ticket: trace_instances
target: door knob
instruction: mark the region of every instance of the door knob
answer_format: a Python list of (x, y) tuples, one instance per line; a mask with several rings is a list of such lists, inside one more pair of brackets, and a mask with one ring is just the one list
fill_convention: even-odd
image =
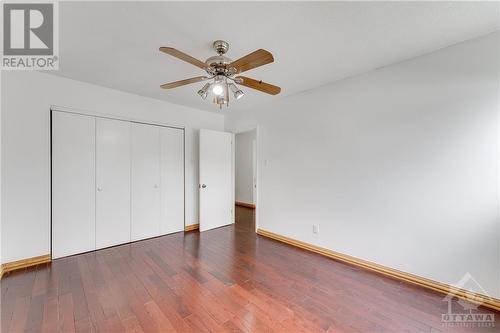
[(155, 183), (154, 188), (159, 188), (159, 186), (160, 185), (156, 184)]
[(203, 183), (201, 187), (203, 188), (206, 188), (206, 185), (204, 184)]
[(100, 192), (102, 191), (102, 188), (101, 187), (97, 187), (97, 191)]

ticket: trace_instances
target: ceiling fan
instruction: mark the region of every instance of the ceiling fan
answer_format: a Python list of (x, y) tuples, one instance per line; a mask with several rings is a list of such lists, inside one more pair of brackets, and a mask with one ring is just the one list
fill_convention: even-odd
[(206, 71), (209, 76), (200, 76), (168, 83), (161, 85), (161, 88), (170, 89), (189, 84), (204, 81), (208, 81), (198, 92), (202, 99), (206, 99), (210, 90), (214, 96), (213, 100), (221, 109), (223, 105), (229, 106), (229, 91), (231, 91), (235, 99), (237, 100), (244, 96), (244, 92), (235, 85), (238, 84), (273, 95), (279, 94), (281, 90), (280, 87), (240, 75), (239, 74), (248, 70), (270, 63), (274, 61), (272, 54), (266, 50), (260, 49), (253, 52), (234, 61), (224, 55), (229, 50), (229, 45), (226, 41), (218, 40), (213, 43), (214, 50), (218, 53), (218, 55), (210, 57), (204, 62), (190, 56), (172, 47), (160, 47), (160, 51), (182, 60), (200, 68)]

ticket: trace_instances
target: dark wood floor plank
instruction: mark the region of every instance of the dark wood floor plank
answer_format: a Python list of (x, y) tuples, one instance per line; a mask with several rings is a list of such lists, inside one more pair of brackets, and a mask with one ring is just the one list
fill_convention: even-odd
[(59, 296), (60, 307), (59, 314), (59, 328), (61, 332), (76, 332), (75, 323), (73, 300), (71, 293), (66, 293), (66, 294)]
[(13, 332), (23, 332), (26, 326), (30, 304), (30, 300), (31, 300), (29, 296), (25, 296), (19, 298), (16, 300), (12, 317), (8, 331)]
[(57, 332), (59, 331), (58, 326), (59, 326), (58, 319), (59, 315), (58, 308), (58, 299), (57, 295), (53, 295), (46, 298), (44, 305), (41, 332), (46, 333)]

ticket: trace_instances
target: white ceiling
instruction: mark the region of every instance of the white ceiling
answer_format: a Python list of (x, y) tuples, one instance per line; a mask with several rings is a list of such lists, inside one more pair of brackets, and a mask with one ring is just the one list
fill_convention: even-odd
[(429, 52), (459, 42), (487, 34), (500, 28), (499, 2), (285, 2), (60, 2), (60, 71), (54, 74), (210, 111), (218, 110), (209, 100), (203, 101), (196, 93), (202, 84), (195, 84), (171, 90), (160, 89), (159, 84), (204, 74), (200, 69), (158, 51), (159, 46), (172, 46), (202, 60), (214, 54), (210, 46), (214, 39), (224, 39), (230, 43), (229, 57), (235, 59), (259, 48), (269, 50), (275, 57), (274, 63), (246, 72), (247, 76), (281, 86), (283, 92), (277, 96), (271, 96), (246, 88), (244, 98), (232, 104), (229, 110), (250, 107), (347, 77)]

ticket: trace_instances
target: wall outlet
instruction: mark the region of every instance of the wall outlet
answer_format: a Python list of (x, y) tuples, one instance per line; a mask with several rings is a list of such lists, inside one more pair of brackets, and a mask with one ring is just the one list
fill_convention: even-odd
[(319, 232), (319, 224), (313, 224), (313, 233), (318, 234)]

